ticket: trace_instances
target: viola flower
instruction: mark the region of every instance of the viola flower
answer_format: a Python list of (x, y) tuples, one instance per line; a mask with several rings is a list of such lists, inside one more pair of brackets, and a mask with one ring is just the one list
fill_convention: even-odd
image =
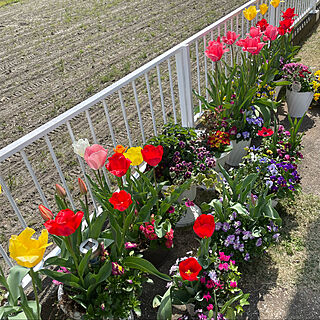
[(91, 146), (90, 146), (85, 149), (84, 158), (87, 163), (91, 169), (95, 170), (99, 170), (98, 169), (102, 168), (106, 161), (107, 155), (107, 149), (104, 149), (101, 145), (95, 144)]
[(79, 226), (80, 226), (84, 213), (81, 211), (79, 211), (75, 214), (72, 210), (68, 209), (63, 209), (65, 210), (61, 210), (56, 216), (55, 219), (51, 219), (45, 222), (44, 225), (47, 230), (51, 234), (59, 236), (68, 236), (74, 233)]
[(108, 162), (109, 161), (106, 165), (106, 169), (112, 174), (118, 177), (121, 177), (125, 175), (129, 168), (131, 163), (131, 161), (124, 156), (124, 155), (120, 153), (116, 153), (112, 155), (114, 156), (108, 158)]
[(140, 147), (130, 147), (126, 153), (124, 153), (124, 155), (125, 157), (131, 161), (131, 166), (136, 166), (140, 165), (143, 161), (142, 153), (141, 152), (142, 148)]
[(121, 145), (117, 145), (115, 149), (114, 147), (113, 149), (115, 153), (119, 153), (123, 154), (127, 149), (128, 148)]
[(210, 298), (211, 300), (211, 296), (208, 291), (207, 294), (203, 296), (204, 297), (202, 298), (207, 300), (207, 303)]
[(256, 246), (259, 247), (262, 245), (262, 239), (260, 238), (258, 238), (256, 242)]
[(232, 288), (236, 288), (237, 286), (237, 282), (235, 281), (230, 281), (230, 287)]
[(251, 6), (249, 7), (245, 9), (244, 9), (243, 13), (245, 18), (249, 21), (253, 20), (256, 16), (257, 15), (257, 11), (256, 6)]
[(228, 31), (227, 34), (227, 36), (223, 36), (222, 39), (222, 41), (226, 44), (231, 45), (237, 40), (240, 35), (241, 34), (237, 35), (236, 32)]
[(115, 276), (122, 275), (124, 274), (124, 268), (116, 262), (112, 262), (112, 275), (117, 275)]
[(132, 203), (131, 194), (127, 193), (125, 190), (121, 190), (118, 192), (114, 192), (109, 200), (109, 201), (114, 207), (114, 209), (116, 209), (122, 212), (123, 211), (125, 211)]
[(194, 206), (194, 202), (188, 199), (185, 203), (186, 207), (190, 207)]
[(250, 254), (248, 253), (247, 252), (244, 258), (245, 262), (246, 261), (250, 260)]
[(263, 127), (259, 132), (258, 130), (258, 135), (264, 137), (272, 136), (274, 132), (272, 129), (268, 129), (265, 127)]
[(139, 246), (135, 243), (130, 242), (126, 242), (125, 245), (125, 249), (133, 249), (138, 247)]
[(227, 263), (230, 259), (230, 256), (225, 255), (224, 252), (219, 252), (219, 259), (222, 261), (226, 261)]
[(18, 235), (12, 235), (9, 241), (9, 249), (10, 257), (16, 261), (18, 265), (28, 268), (31, 268), (38, 264), (42, 259), (46, 249), (49, 246), (53, 243), (48, 243), (48, 231), (45, 229), (42, 230), (40, 235), (38, 239), (31, 238), (35, 231), (34, 229), (27, 227)]
[(218, 36), (217, 41), (210, 41), (208, 42), (208, 46), (205, 51), (205, 55), (210, 59), (215, 62), (220, 60), (222, 57), (224, 53), (229, 51), (229, 49), (225, 49), (225, 45), (220, 42), (220, 36), (219, 38)]
[(263, 5), (262, 3), (259, 7), (261, 15), (265, 15), (268, 10), (268, 5), (263, 3)]
[(215, 229), (215, 225), (214, 218), (212, 215), (201, 214), (196, 220), (193, 227), (194, 232), (201, 238), (207, 238), (211, 237)]
[(228, 271), (229, 267), (228, 263), (220, 263), (218, 268), (219, 268), (220, 271), (224, 270)]
[(163, 147), (160, 145), (156, 147), (152, 145), (146, 145), (141, 151), (143, 158), (143, 160), (149, 164), (151, 166), (156, 166), (161, 162), (163, 154)]
[(202, 267), (195, 258), (191, 257), (192, 258), (188, 258), (180, 262), (179, 267), (179, 271), (181, 276), (183, 280), (193, 281), (197, 281), (198, 279), (197, 277), (199, 273), (202, 269)]

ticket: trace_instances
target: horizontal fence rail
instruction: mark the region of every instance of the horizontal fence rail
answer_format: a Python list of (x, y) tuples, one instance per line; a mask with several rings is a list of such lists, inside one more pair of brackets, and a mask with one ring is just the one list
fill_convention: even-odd
[[(82, 176), (87, 184), (93, 207), (98, 211), (98, 205), (93, 197), (89, 182), (86, 177), (87, 168), (82, 158), (73, 153), (72, 143), (80, 138), (88, 138), (91, 143), (99, 143), (111, 149), (118, 144), (132, 146), (145, 144), (151, 136), (159, 134), (163, 125), (170, 121), (192, 128), (196, 120), (194, 106), (198, 105), (201, 114), (201, 104), (194, 98), (193, 89), (200, 94), (206, 94), (209, 72), (214, 70), (214, 64), (205, 57), (204, 52), (209, 41), (226, 34), (227, 31), (235, 31), (244, 37), (251, 25), (244, 17), (242, 13), (245, 8), (254, 5), (258, 6), (267, 1), (251, 0), (245, 4), (209, 26), (108, 87), (0, 150), (0, 183), (10, 205), (5, 214), (14, 214), (21, 226), (21, 230), (29, 224), (27, 213), (20, 209), (27, 204), (37, 211), (37, 205), (42, 203), (49, 208), (54, 208), (52, 188), (48, 190), (48, 186), (58, 182), (65, 188), (69, 202), (74, 211), (77, 207), (77, 192), (74, 187), (73, 183), (77, 177)], [(309, 13), (315, 12), (320, 0), (289, 0), (281, 3), (277, 10), (270, 6), (265, 18), (272, 24), (279, 24), (281, 11), (289, 7), (295, 7), (297, 15), (296, 24), (303, 20)], [(8, 267), (13, 265), (1, 240), (0, 253)], [(109, 186), (113, 185), (104, 169), (103, 173)], [(2, 217), (3, 222), (10, 223), (9, 219)], [(230, 56), (226, 55), (226, 61), (231, 61)], [(59, 250), (55, 250), (49, 254), (57, 254)], [(254, 24), (262, 17), (253, 19)], [(52, 174), (47, 172), (55, 168)], [(5, 234), (6, 241), (9, 234)], [(18, 222), (13, 221), (12, 225)]]

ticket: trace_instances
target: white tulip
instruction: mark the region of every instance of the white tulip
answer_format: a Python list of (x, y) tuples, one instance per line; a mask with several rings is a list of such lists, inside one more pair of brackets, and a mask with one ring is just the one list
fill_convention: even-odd
[(74, 152), (83, 158), (85, 153), (86, 148), (90, 146), (88, 140), (89, 139), (79, 139), (79, 140), (73, 143), (72, 145), (74, 149)]

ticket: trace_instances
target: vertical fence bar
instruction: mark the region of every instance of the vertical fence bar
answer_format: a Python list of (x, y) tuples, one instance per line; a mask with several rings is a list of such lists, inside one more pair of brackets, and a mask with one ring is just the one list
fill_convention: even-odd
[(174, 116), (174, 120), (175, 124), (177, 124), (177, 120), (175, 104), (175, 100), (173, 86), (172, 75), (171, 68), (170, 57), (168, 60), (168, 68), (169, 76), (170, 86), (171, 96), (173, 111)]
[(176, 55), (176, 61), (178, 81), (178, 85), (179, 95), (182, 126), (187, 127), (194, 127), (194, 119), (193, 104), (191, 74), (190, 51), (189, 46), (185, 45)]
[(132, 141), (131, 137), (130, 130), (126, 114), (125, 106), (124, 103), (121, 90), (119, 90), (118, 93), (121, 105), (123, 117), (125, 122), (125, 125), (129, 142), (130, 147), (132, 147)]
[(158, 81), (160, 96), (162, 110), (164, 123), (165, 125), (167, 122), (166, 117), (166, 113), (164, 104), (164, 100), (162, 88), (161, 78), (160, 69), (159, 65), (156, 66)]
[[(197, 74), (198, 90), (198, 94), (201, 95), (201, 90), (200, 73), (199, 56), (198, 40), (196, 40), (196, 54), (197, 70)], [(199, 111), (201, 114), (202, 110), (201, 101), (199, 99)]]
[(157, 135), (157, 131), (155, 117), (153, 107), (151, 93), (149, 82), (148, 74), (146, 71), (145, 76), (145, 78), (147, 89), (148, 96), (150, 108), (152, 119), (153, 127), (155, 135), (156, 137)]
[(136, 88), (135, 81), (133, 80), (132, 82), (132, 86), (134, 94), (136, 106), (138, 115), (140, 128), (142, 137), (143, 144), (147, 143), (146, 142), (144, 130), (141, 114), (137, 91)]
[[(207, 61), (207, 57), (208, 56), (204, 55), (204, 60), (205, 76), (205, 83), (207, 89), (208, 87), (208, 78)], [(203, 38), (204, 52), (206, 49), (206, 35), (204, 35)], [(208, 92), (206, 89), (206, 98), (208, 101), (209, 97)]]
[(0, 253), (4, 259), (7, 264), (10, 268), (13, 267), (13, 264), (8, 256), (6, 252), (0, 243)]
[(67, 195), (69, 199), (73, 210), (75, 210), (75, 205), (71, 194), (66, 182), (65, 178), (58, 161), (54, 151), (53, 147), (49, 138), (48, 135), (45, 135), (45, 140), (52, 158), (56, 168), (58, 172), (62, 183), (66, 191)]
[(7, 185), (2, 177), (1, 172), (0, 175), (0, 184), (9, 201), (17, 216), (23, 228), (26, 228), (27, 226), (27, 225), (22, 215), (13, 198)]
[[(90, 183), (87, 177), (86, 172), (82, 158), (78, 155), (76, 155), (80, 165), (82, 171), (85, 179), (86, 184), (88, 188), (90, 196), (92, 200), (96, 212), (98, 212), (98, 207), (94, 198)], [(70, 136), (73, 143), (75, 140), (75, 139), (71, 125), (69, 121), (66, 122), (66, 123), (68, 130)]]
[[(87, 109), (85, 112), (86, 116), (89, 126), (91, 133), (93, 139), (95, 144), (99, 144), (98, 143), (95, 132), (94, 128), (89, 111)], [(102, 167), (103, 174), (107, 183), (107, 184), (110, 189), (111, 185), (107, 172), (105, 166)]]
[(33, 169), (30, 163), (24, 150), (21, 150), (20, 153), (26, 165), (29, 172), (41, 198), (42, 201), (46, 207), (50, 210), (47, 200), (37, 179)]
[(114, 147), (116, 147), (117, 143), (117, 141), (116, 141), (114, 133), (112, 124), (109, 114), (107, 105), (105, 100), (102, 101), (103, 106), (107, 121), (109, 129), (113, 143)]

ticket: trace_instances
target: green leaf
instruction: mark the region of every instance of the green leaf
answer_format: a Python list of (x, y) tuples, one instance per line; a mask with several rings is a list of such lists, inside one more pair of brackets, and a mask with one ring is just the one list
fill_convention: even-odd
[(107, 279), (110, 275), (112, 270), (112, 266), (111, 262), (107, 262), (101, 267), (98, 274), (96, 275), (92, 275), (91, 279), (87, 279), (88, 283), (92, 283), (89, 287), (87, 291), (87, 297), (89, 300), (91, 296), (94, 292), (94, 291), (99, 284)]
[(53, 257), (46, 259), (44, 265), (45, 267), (50, 265), (54, 265), (62, 267), (70, 268), (74, 268), (74, 264), (72, 259), (70, 256), (68, 259), (57, 257)]
[(146, 260), (142, 258), (136, 257), (127, 257), (123, 259), (123, 264), (130, 268), (132, 268), (137, 269), (142, 271), (156, 276), (166, 281), (172, 281), (171, 277), (158, 271), (154, 266), (153, 264)]
[[(30, 320), (34, 320), (38, 318), (37, 313), (37, 312), (33, 310), (34, 305), (30, 304), (30, 306), (23, 290), (21, 286), (19, 286), (19, 289), (21, 301), (21, 305), (27, 319)], [(39, 307), (40, 309), (40, 304)], [(30, 307), (33, 306), (32, 308)]]
[(150, 214), (151, 210), (154, 206), (158, 200), (158, 198), (153, 196), (147, 202), (139, 211), (136, 223), (141, 224), (141, 223), (149, 221)]
[(20, 292), (19, 288), (21, 284), (22, 279), (29, 273), (30, 269), (20, 266), (16, 265), (10, 269), (10, 271), (9, 275), (7, 279), (8, 286), (12, 296), (11, 297), (13, 301), (12, 305), (15, 305), (17, 301), (20, 296)]
[(55, 271), (48, 269), (42, 269), (38, 272), (40, 272), (50, 277), (51, 278), (63, 283), (67, 285), (70, 285), (71, 282), (77, 285), (77, 288), (82, 288), (80, 284), (80, 278), (79, 278), (71, 273), (64, 273)]
[(81, 260), (79, 266), (79, 277), (83, 277), (85, 271), (88, 266), (89, 261), (92, 253), (92, 249), (90, 249)]
[(0, 307), (0, 319), (5, 319), (8, 315), (14, 313), (23, 311), (21, 310), (21, 306), (13, 306), (7, 305), (9, 306), (4, 306)]
[(172, 312), (171, 293), (171, 288), (169, 288), (166, 292), (162, 298), (162, 299), (157, 315), (157, 320), (171, 320), (172, 316)]

